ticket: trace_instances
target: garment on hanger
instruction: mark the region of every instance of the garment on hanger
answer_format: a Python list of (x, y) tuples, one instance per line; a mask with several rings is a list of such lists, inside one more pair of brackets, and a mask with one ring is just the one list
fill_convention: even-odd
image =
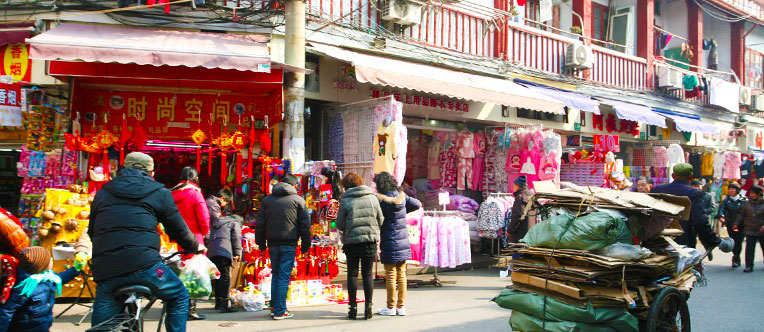
[(764, 159), (757, 159), (753, 164), (754, 171), (756, 172), (756, 177), (759, 178), (764, 178)]
[(741, 157), (741, 153), (737, 152), (730, 151), (725, 154), (722, 176), (723, 179), (728, 180), (737, 180), (741, 179), (741, 164), (742, 162)]
[(726, 158), (726, 153), (722, 151), (718, 151), (714, 153), (713, 166), (714, 172), (713, 174), (714, 178), (722, 178), (723, 176), (723, 168)]
[(378, 125), (376, 134), (375, 134), (373, 143), (374, 151), (374, 174), (385, 172), (391, 173), (391, 175), (395, 173), (395, 163), (397, 156), (397, 146), (396, 141), (398, 133), (398, 126), (397, 122), (390, 122), (388, 126), (384, 126), (384, 121)]
[(707, 152), (702, 155), (701, 160), (701, 176), (708, 176), (710, 177), (714, 175), (713, 165), (714, 157), (713, 153), (709, 152)]
[(668, 151), (665, 147), (661, 146), (656, 146), (654, 147), (653, 148), (653, 159), (652, 161), (653, 165), (661, 167), (665, 167), (669, 165)]
[(396, 130), (396, 139), (395, 137), (396, 150), (394, 172), (393, 174), (399, 186), (402, 185), (404, 178), (406, 174), (406, 163), (408, 144), (408, 130), (401, 122), (395, 121), (397, 127)]
[(487, 140), (486, 135), (479, 133), (475, 133), (474, 138), (474, 150), (475, 158), (473, 159), (472, 172), (472, 177), (470, 185), (470, 189), (477, 191), (481, 191), (482, 187), (485, 165), (485, 159), (487, 151)]
[(456, 186), (457, 174), (457, 164), (456, 145), (452, 143), (456, 135), (447, 135), (447, 139), (443, 142), (443, 146), (441, 149), (439, 158), (440, 170), (440, 183), (442, 188), (448, 188)]
[(685, 155), (684, 151), (680, 145), (676, 144), (670, 144), (667, 150), (668, 152), (668, 163), (672, 166), (679, 163), (686, 163)]

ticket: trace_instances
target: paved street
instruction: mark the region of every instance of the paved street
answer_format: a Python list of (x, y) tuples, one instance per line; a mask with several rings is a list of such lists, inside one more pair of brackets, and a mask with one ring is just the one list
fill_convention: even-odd
[[(295, 319), (283, 321), (272, 321), (265, 311), (252, 313), (216, 314), (211, 311), (212, 304), (204, 303), (202, 312), (208, 315), (208, 320), (188, 323), (188, 331), (328, 331), (507, 331), (509, 312), (488, 301), (509, 282), (498, 278), (497, 269), (481, 269), (479, 270), (445, 273), (441, 274), (443, 280), (456, 280), (456, 284), (437, 288), (429, 286), (409, 289), (408, 308), (409, 315), (405, 317), (386, 317), (376, 316), (370, 321), (349, 321), (345, 318), (347, 306), (339, 305), (294, 309)], [(694, 289), (689, 303), (691, 311), (693, 330), (698, 332), (725, 331), (744, 332), (762, 331), (760, 318), (764, 316), (762, 301), (764, 294), (764, 266), (760, 252), (754, 273), (744, 274), (741, 267), (733, 271), (729, 266), (731, 256), (715, 251), (715, 260), (707, 265), (709, 282), (707, 287)], [(72, 324), (85, 309), (77, 308), (55, 323), (52, 331), (84, 331), (90, 324), (77, 327)], [(374, 295), (376, 309), (384, 304), (385, 292), (383, 283), (377, 283)], [(158, 313), (156, 309), (149, 317), (147, 324), (148, 331), (155, 331)], [(65, 305), (57, 304), (56, 313), (64, 309)], [(227, 323), (238, 323), (233, 327), (224, 327)]]

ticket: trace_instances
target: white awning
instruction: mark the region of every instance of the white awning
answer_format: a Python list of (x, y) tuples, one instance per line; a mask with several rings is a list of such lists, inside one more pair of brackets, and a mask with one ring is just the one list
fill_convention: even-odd
[(494, 78), (461, 72), (454, 70), (407, 61), (357, 52), (322, 44), (312, 43), (313, 47), (319, 52), (331, 57), (350, 63), (355, 67), (356, 80), (360, 82), (394, 87), (419, 91), (473, 101), (497, 104), (558, 114), (564, 114), (564, 106), (562, 102), (532, 90), (506, 79)]

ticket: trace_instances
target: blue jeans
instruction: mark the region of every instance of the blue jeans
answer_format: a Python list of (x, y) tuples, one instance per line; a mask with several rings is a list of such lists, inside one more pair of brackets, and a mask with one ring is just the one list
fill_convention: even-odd
[(97, 283), (96, 296), (93, 306), (92, 327), (111, 318), (119, 313), (124, 303), (116, 300), (112, 295), (115, 289), (130, 284), (139, 284), (149, 287), (155, 297), (165, 302), (167, 306), (166, 327), (166, 332), (185, 332), (189, 309), (189, 294), (185, 287), (176, 274), (167, 266), (160, 262), (149, 268), (126, 275), (103, 281)]
[(272, 270), (271, 299), (271, 305), (274, 315), (278, 316), (283, 315), (286, 310), (286, 301), (291, 274), (294, 265), (296, 249), (296, 246), (274, 246), (268, 247), (271, 262)]

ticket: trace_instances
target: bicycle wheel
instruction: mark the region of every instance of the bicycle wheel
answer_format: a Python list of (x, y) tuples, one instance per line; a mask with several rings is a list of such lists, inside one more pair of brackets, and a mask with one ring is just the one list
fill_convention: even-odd
[(684, 294), (674, 287), (667, 287), (660, 290), (650, 305), (647, 322), (646, 321), (647, 332), (690, 332), (691, 328), (689, 311)]

